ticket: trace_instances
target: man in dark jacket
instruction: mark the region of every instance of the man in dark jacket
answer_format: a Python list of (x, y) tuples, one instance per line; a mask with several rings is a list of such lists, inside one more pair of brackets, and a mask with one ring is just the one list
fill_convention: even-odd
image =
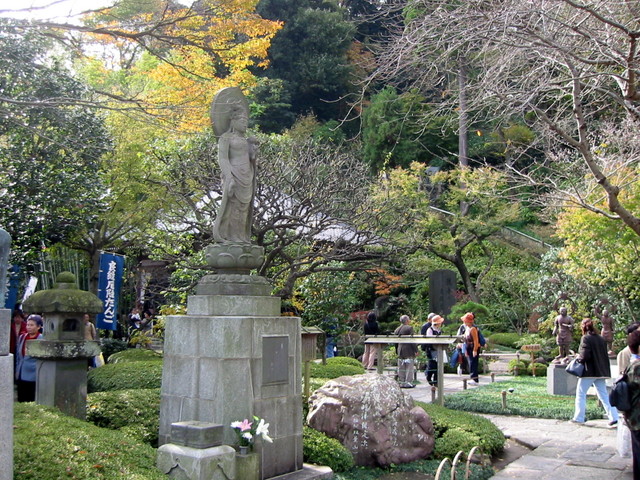
[[(398, 380), (401, 388), (412, 388), (416, 386), (413, 384), (415, 367), (414, 366), (416, 356), (418, 352), (418, 347), (414, 344), (406, 344), (400, 343), (397, 350), (398, 354)], [(407, 315), (402, 315), (400, 318), (401, 325), (394, 331), (394, 335), (411, 335), (414, 333), (413, 328), (409, 323), (411, 318)]]
[(587, 318), (582, 320), (581, 326), (583, 335), (581, 340), (578, 357), (585, 367), (584, 376), (579, 378), (576, 390), (575, 410), (571, 421), (575, 423), (586, 423), (586, 395), (589, 388), (594, 385), (597, 395), (605, 409), (609, 420), (609, 426), (614, 427), (618, 421), (618, 412), (616, 408), (611, 406), (609, 402), (609, 397), (606, 387), (605, 378), (609, 378), (611, 374), (606, 342), (598, 333), (591, 319)]

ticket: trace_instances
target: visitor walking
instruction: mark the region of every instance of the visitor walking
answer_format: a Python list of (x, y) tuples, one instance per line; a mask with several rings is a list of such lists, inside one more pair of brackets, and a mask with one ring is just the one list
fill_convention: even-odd
[(463, 349), (468, 362), (470, 379), (477, 383), (479, 382), (478, 372), (480, 348), (481, 348), (478, 329), (474, 322), (476, 318), (472, 312), (468, 312), (460, 318), (463, 323), (459, 329), (458, 334), (464, 338)]
[[(433, 386), (437, 385), (437, 352), (436, 348), (430, 345), (426, 345), (427, 366), (425, 372), (427, 382)], [(431, 324), (426, 331), (425, 335), (429, 337), (436, 337), (442, 334), (441, 327), (444, 322), (444, 318), (438, 315), (434, 315), (431, 319)]]
[(598, 333), (591, 318), (584, 318), (581, 323), (582, 336), (579, 349), (578, 360), (585, 365), (584, 375), (578, 379), (576, 391), (575, 408), (573, 417), (570, 421), (576, 423), (586, 423), (586, 395), (589, 388), (594, 385), (597, 395), (605, 409), (611, 428), (618, 423), (618, 412), (616, 408), (611, 406), (609, 402), (609, 397), (606, 387), (605, 379), (611, 376), (609, 359), (605, 340)]
[(633, 467), (633, 476), (634, 480), (640, 480), (640, 329), (637, 329), (629, 334), (627, 341), (631, 354), (630, 364), (624, 371), (627, 375), (631, 400), (631, 410), (623, 412), (625, 422), (631, 432), (631, 444)]
[[(365, 348), (362, 363), (364, 368), (368, 370), (373, 370), (377, 352), (378, 344), (373, 344), (365, 343)], [(364, 335), (377, 335), (380, 333), (376, 312), (372, 311), (367, 314), (364, 324)]]
[[(401, 388), (413, 388), (416, 386), (412, 383), (415, 375), (415, 358), (418, 352), (418, 348), (416, 344), (403, 343), (399, 343), (397, 348), (398, 358), (398, 380)], [(411, 318), (407, 315), (402, 315), (400, 318), (401, 325), (394, 331), (394, 335), (411, 335), (414, 333), (413, 328), (409, 323)]]

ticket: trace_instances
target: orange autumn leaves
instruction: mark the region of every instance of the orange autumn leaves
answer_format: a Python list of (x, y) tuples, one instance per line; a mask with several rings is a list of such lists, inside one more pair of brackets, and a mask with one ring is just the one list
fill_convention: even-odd
[[(263, 19), (254, 11), (258, 0), (204, 0), (192, 8), (178, 8), (164, 0), (150, 3), (152, 11), (132, 13), (124, 20), (122, 15), (105, 11), (89, 20), (94, 22), (93, 37), (101, 43), (110, 43), (121, 50), (124, 44), (131, 43), (144, 51), (141, 58), (152, 55), (156, 59), (143, 61), (135, 71), (135, 75), (146, 77), (145, 88), (140, 95), (152, 113), (168, 126), (187, 132), (201, 131), (209, 126), (208, 107), (216, 91), (228, 86), (252, 87), (256, 81), (255, 75), (248, 69), (253, 66), (266, 67), (267, 52), (274, 34), (282, 27), (281, 23)], [(120, 34), (101, 33), (115, 31)]]

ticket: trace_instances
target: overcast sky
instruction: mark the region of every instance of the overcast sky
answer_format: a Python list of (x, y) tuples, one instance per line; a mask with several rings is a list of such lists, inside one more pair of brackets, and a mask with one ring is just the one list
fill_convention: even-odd
[[(110, 5), (118, 0), (0, 0), (0, 16), (9, 16), (21, 18), (34, 18), (64, 20), (85, 11)], [(194, 0), (183, 0), (179, 3), (190, 4)], [(34, 9), (29, 11), (30, 7)]]

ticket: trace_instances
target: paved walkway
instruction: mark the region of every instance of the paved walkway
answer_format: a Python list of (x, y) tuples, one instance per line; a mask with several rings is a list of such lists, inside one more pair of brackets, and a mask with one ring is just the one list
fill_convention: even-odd
[[(484, 415), (500, 428), (509, 440), (528, 447), (530, 451), (514, 459), (492, 477), (496, 480), (516, 479), (522, 480), (633, 480), (631, 459), (618, 456), (616, 448), (616, 430), (608, 428), (606, 420), (592, 420), (583, 425), (574, 424), (567, 421), (498, 415)], [(418, 400), (431, 403), (431, 388), (421, 377), (421, 383), (416, 388), (404, 390)], [(454, 374), (445, 374), (444, 385), (445, 394), (461, 391), (463, 387), (462, 377)], [(480, 376), (480, 385), (491, 382), (490, 376)], [(478, 388), (476, 383), (468, 381), (468, 389)], [(499, 381), (509, 378), (496, 375), (495, 380)]]

